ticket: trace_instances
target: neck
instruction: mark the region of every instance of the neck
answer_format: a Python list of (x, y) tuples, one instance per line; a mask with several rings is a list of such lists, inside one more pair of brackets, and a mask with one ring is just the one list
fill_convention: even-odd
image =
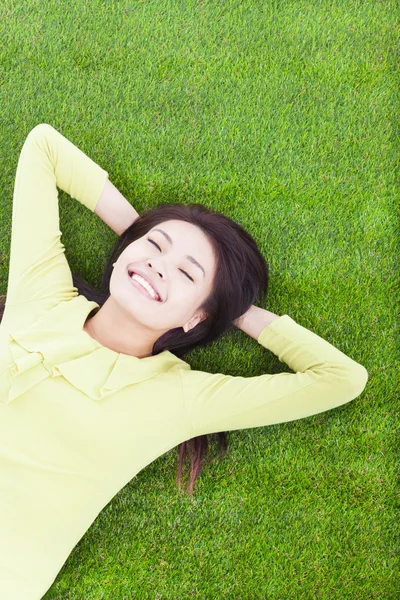
[(158, 331), (152, 330), (140, 323), (132, 320), (132, 317), (128, 317), (121, 310), (113, 298), (110, 296), (93, 317), (86, 320), (83, 329), (94, 339), (100, 344), (118, 353), (125, 354), (139, 358), (143, 358), (151, 356), (153, 347), (156, 340), (168, 330)]

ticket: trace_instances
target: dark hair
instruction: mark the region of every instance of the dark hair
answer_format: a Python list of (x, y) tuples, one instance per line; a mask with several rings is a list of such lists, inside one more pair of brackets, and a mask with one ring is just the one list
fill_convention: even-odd
[[(234, 326), (232, 322), (246, 312), (259, 296), (265, 303), (268, 290), (269, 275), (267, 262), (260, 252), (254, 239), (242, 226), (225, 216), (198, 203), (184, 204), (164, 203), (140, 215), (119, 237), (106, 263), (100, 291), (93, 287), (80, 277), (72, 274), (74, 284), (80, 294), (102, 306), (110, 295), (109, 284), (113, 269), (113, 264), (128, 245), (142, 237), (155, 226), (168, 220), (181, 220), (197, 226), (206, 234), (213, 248), (216, 259), (215, 275), (212, 291), (200, 308), (207, 314), (207, 318), (185, 334), (182, 327), (171, 329), (156, 340), (152, 350), (152, 356), (167, 350), (182, 359), (190, 350), (209, 344)], [(198, 436), (180, 444), (176, 483), (181, 488), (183, 463), (188, 447), (190, 456), (191, 470), (188, 492), (192, 494), (194, 484), (201, 471), (209, 444), (209, 438), (219, 441), (219, 456), (226, 453), (228, 443), (226, 431), (215, 434)], [(4, 309), (4, 301), (0, 300), (0, 320)]]

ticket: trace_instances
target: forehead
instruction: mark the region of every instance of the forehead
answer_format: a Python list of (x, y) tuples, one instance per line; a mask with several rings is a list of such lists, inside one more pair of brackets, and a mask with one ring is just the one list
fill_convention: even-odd
[(197, 226), (187, 222), (179, 220), (168, 220), (153, 226), (152, 231), (160, 229), (167, 233), (170, 237), (172, 239), (173, 245), (190, 242), (193, 246), (195, 244), (202, 247), (202, 249), (208, 248), (212, 252), (212, 245), (207, 235)]
[(212, 244), (207, 235), (197, 226), (187, 222), (179, 220), (168, 220), (154, 226), (151, 231), (156, 234), (169, 245), (163, 234), (156, 230), (162, 230), (172, 239), (172, 248), (181, 249), (192, 256), (205, 267), (205, 262), (209, 267), (215, 264), (215, 256)]

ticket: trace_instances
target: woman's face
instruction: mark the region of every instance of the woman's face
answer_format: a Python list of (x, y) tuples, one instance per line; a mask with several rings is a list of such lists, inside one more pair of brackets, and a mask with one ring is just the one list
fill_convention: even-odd
[[(168, 220), (155, 226), (145, 235), (132, 243), (122, 252), (114, 266), (110, 282), (110, 293), (129, 317), (154, 330), (168, 330), (182, 326), (186, 332), (208, 316), (199, 308), (212, 290), (212, 286), (216, 265), (216, 260), (212, 246), (206, 234), (196, 226), (180, 220)], [(146, 290), (143, 286), (145, 283), (141, 277), (148, 281), (151, 287)], [(159, 295), (160, 301), (154, 298), (154, 291)]]

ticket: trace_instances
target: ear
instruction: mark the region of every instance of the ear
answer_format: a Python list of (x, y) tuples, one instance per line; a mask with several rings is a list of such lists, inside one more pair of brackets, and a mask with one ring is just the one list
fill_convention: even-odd
[(207, 314), (203, 311), (201, 311), (201, 312), (194, 315), (188, 322), (183, 325), (183, 328), (185, 332), (186, 333), (192, 329), (198, 324), (203, 321), (207, 318)]

